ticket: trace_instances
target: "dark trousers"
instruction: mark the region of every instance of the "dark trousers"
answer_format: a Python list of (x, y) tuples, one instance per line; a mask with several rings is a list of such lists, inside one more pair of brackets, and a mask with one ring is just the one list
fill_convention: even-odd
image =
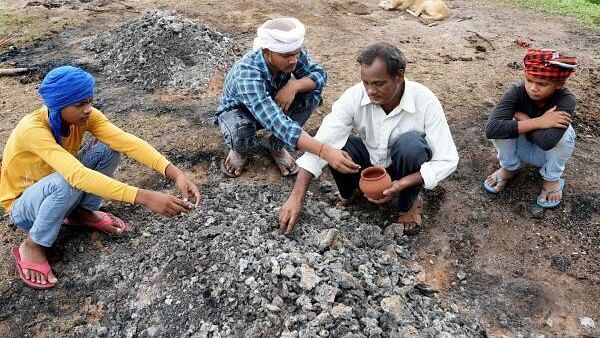
[[(431, 159), (431, 150), (423, 135), (417, 132), (408, 132), (398, 136), (392, 143), (391, 148), (391, 165), (385, 169), (394, 181), (408, 175), (419, 171), (422, 164)], [(361, 170), (373, 165), (370, 161), (369, 154), (366, 147), (358, 136), (351, 135), (342, 150), (346, 151), (351, 157), (353, 161), (361, 166)], [(330, 169), (342, 198), (350, 198), (359, 184), (360, 174), (345, 174), (338, 172), (330, 166)], [(404, 190), (399, 194), (397, 208), (403, 212), (408, 211), (417, 197), (421, 189), (421, 186), (414, 186)]]
[[(250, 151), (255, 147), (256, 141), (256, 131), (264, 128), (246, 107), (239, 108), (224, 112), (217, 117), (217, 121), (220, 126), (225, 143), (229, 148), (241, 153), (246, 153)], [(297, 94), (294, 100), (285, 114), (295, 121), (302, 127), (315, 110), (320, 100), (320, 96), (313, 91)], [(285, 143), (277, 138), (272, 134), (269, 139), (270, 145), (273, 149), (280, 149), (284, 147)]]

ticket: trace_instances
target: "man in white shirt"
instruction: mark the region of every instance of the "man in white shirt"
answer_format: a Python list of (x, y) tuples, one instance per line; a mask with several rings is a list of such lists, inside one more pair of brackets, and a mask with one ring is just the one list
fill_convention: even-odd
[[(315, 138), (335, 148), (344, 150), (363, 169), (377, 164), (384, 166), (392, 178), (392, 186), (384, 191), (384, 198), (379, 200), (368, 199), (372, 203), (383, 204), (398, 196), (397, 207), (399, 211), (398, 222), (404, 224), (404, 234), (417, 234), (421, 228), (422, 201), (418, 197), (421, 187), (432, 189), (457, 168), (458, 155), (440, 102), (428, 88), (418, 83), (404, 79), (406, 60), (399, 49), (388, 43), (375, 43), (361, 50), (357, 58), (360, 68), (362, 82), (351, 87), (334, 103), (331, 113), (325, 117)], [(296, 161), (301, 168), (290, 196), (281, 209), (279, 216), (280, 229), (288, 233), (292, 231), (297, 222), (303, 206), (305, 195), (312, 178), (319, 177), (327, 162), (312, 154), (306, 153)], [(337, 185), (342, 204), (347, 204), (353, 197), (358, 188), (360, 173), (342, 173), (329, 167)], [(351, 134), (353, 126), (358, 135)]]

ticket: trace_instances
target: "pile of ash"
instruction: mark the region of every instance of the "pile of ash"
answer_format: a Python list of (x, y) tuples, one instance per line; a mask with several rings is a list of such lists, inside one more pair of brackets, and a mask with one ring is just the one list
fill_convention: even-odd
[(241, 54), (241, 50), (236, 41), (225, 35), (204, 25), (185, 18), (171, 11), (153, 10), (112, 30), (98, 34), (83, 47), (95, 53), (95, 60), (105, 76), (112, 81), (132, 84), (134, 87), (148, 91), (163, 89), (168, 91), (184, 93), (201, 93), (205, 88), (209, 78), (217, 72), (225, 72), (229, 67)]
[[(465, 318), (457, 305), (440, 296), (431, 288), (416, 279), (420, 267), (413, 259), (406, 238), (386, 235), (379, 223), (384, 223), (373, 210), (341, 210), (325, 202), (322, 197), (309, 194), (300, 224), (290, 237), (282, 235), (275, 226), (278, 209), (290, 188), (285, 185), (260, 183), (221, 182), (213, 178), (202, 187), (203, 205), (201, 209), (172, 219), (159, 218), (138, 207), (127, 207), (119, 212), (133, 228), (123, 236), (103, 239), (100, 252), (97, 240), (78, 238), (61, 238), (59, 246), (64, 258), (53, 266), (63, 281), (50, 293), (34, 292), (19, 283), (3, 294), (0, 309), (15, 326), (15, 331), (27, 335), (29, 327), (21, 324), (42, 317), (45, 332), (58, 335), (126, 337), (156, 337), (160, 336), (201, 337), (398, 337), (416, 336), (429, 337), (472, 337), (480, 334), (478, 320)], [(29, 310), (13, 311), (9, 304), (25, 310), (30, 303), (39, 304)], [(91, 308), (100, 314), (93, 320), (87, 320)], [(66, 328), (64, 322), (71, 317), (76, 326)]]

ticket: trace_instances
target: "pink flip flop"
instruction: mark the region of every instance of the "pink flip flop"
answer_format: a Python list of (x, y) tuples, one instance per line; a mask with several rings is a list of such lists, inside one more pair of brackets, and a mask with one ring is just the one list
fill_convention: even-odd
[(96, 222), (91, 222), (73, 223), (69, 218), (63, 220), (63, 224), (70, 226), (83, 226), (88, 227), (102, 232), (109, 233), (113, 233), (109, 231), (113, 226), (111, 225), (115, 224), (118, 225), (119, 230), (118, 233), (124, 233), (126, 226), (124, 221), (110, 213), (99, 211), (94, 211), (102, 218)]
[[(28, 286), (37, 289), (48, 289), (53, 287), (57, 284), (48, 282), (48, 276), (51, 271), (51, 268), (47, 260), (43, 263), (37, 263), (26, 261), (21, 260), (21, 258), (19, 250), (19, 246), (14, 246), (12, 249), (12, 254), (15, 260), (16, 265), (19, 275), (20, 279)], [(46, 279), (47, 283), (45, 284), (38, 283), (27, 279), (23, 271), (23, 269), (33, 270), (43, 274)]]

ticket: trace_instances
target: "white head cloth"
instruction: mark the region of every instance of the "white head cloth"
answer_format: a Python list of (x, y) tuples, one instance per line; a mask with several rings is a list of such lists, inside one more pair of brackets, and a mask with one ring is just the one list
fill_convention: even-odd
[(253, 50), (266, 49), (278, 53), (288, 53), (297, 50), (303, 45), (305, 32), (305, 27), (298, 19), (290, 17), (285, 18), (279, 18), (267, 21), (257, 29), (257, 36), (254, 40), (253, 45)]

